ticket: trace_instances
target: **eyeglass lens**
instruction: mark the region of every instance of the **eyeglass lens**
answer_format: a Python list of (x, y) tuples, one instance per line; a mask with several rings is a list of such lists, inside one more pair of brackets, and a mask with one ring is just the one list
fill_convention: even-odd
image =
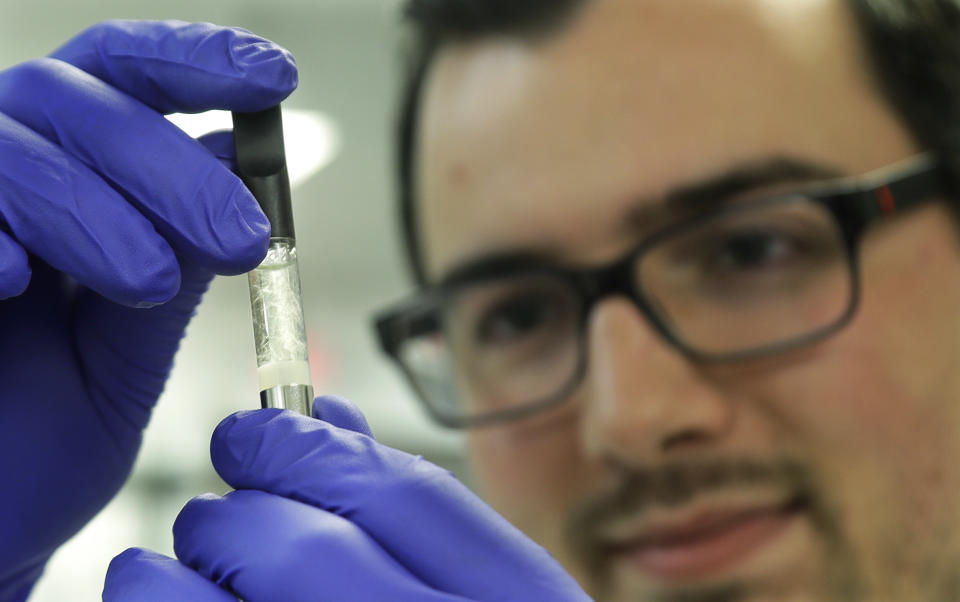
[(778, 344), (828, 328), (842, 318), (850, 303), (853, 288), (843, 236), (834, 218), (823, 205), (798, 198), (739, 211), (731, 211), (670, 237), (640, 257), (635, 266), (636, 280), (667, 326), (686, 346), (706, 355), (734, 354)]

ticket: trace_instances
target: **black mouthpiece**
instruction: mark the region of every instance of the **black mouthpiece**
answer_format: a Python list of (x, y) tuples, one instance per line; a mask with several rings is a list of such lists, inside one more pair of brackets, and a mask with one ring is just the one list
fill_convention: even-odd
[(232, 112), (238, 175), (260, 204), (272, 227), (271, 237), (295, 238), (289, 179), (286, 166), (280, 105), (266, 110), (252, 113)]

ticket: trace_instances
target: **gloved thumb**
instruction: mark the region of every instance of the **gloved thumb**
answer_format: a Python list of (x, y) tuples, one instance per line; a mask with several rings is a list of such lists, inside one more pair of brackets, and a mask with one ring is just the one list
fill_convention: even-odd
[(365, 417), (357, 406), (345, 398), (329, 395), (317, 397), (314, 401), (313, 410), (313, 417), (324, 421), (334, 426), (368, 436), (373, 438), (373, 434)]

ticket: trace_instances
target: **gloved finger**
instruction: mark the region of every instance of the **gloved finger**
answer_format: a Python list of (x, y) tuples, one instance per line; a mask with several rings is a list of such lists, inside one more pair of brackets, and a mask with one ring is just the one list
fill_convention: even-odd
[(344, 601), (467, 602), (461, 598), (440, 593), (421, 583), (365, 533), (346, 519), (298, 502), (259, 491), (234, 491), (223, 497), (211, 495), (195, 498), (184, 507), (174, 525), (174, 547), (179, 560), (248, 602)]
[(114, 20), (92, 26), (52, 53), (51, 57), (67, 62), (123, 91), (161, 112), (198, 112), (210, 109), (224, 109), (248, 112), (269, 108), (287, 97), (297, 87), (297, 69), (292, 55), (282, 47), (242, 29), (221, 27), (207, 23), (187, 23), (179, 21), (130, 21)]
[[(32, 131), (0, 113), (0, 222), (20, 246), (99, 293), (121, 304), (142, 307), (165, 302), (177, 292), (180, 282), (179, 269), (172, 249), (156, 232), (151, 224), (118, 193), (80, 162)], [(12, 257), (21, 280), (29, 277), (25, 256), (17, 260), (15, 250), (0, 255)], [(10, 284), (12, 289), (18, 287), (21, 281)]]
[[(173, 358), (185, 329), (213, 277), (213, 273), (187, 262), (181, 262), (181, 284), (179, 293), (167, 303), (146, 311), (117, 307), (98, 295), (82, 290), (77, 297), (76, 314), (77, 349), (82, 359), (86, 382), (97, 384), (90, 389), (91, 400), (99, 407), (100, 414), (116, 437), (137, 438), (149, 420), (156, 395), (143, 395), (146, 391), (159, 394), (172, 367)], [(198, 140), (205, 145), (211, 145), (217, 156), (221, 148), (228, 157), (233, 155), (232, 139), (217, 146), (216, 139), (224, 137), (213, 134)], [(123, 365), (124, 369), (119, 374), (116, 365)], [(116, 399), (125, 399), (127, 403), (116, 403)]]
[(202, 602), (237, 602), (237, 598), (174, 559), (146, 550), (131, 548), (120, 554), (111, 561), (106, 576), (102, 598), (103, 602), (164, 602), (179, 601)]
[(211, 454), (216, 470), (227, 483), (238, 489), (259, 489), (322, 508), (348, 518), (375, 539), (394, 558), (435, 589), (479, 600), (588, 600), (567, 573), (547, 553), (480, 500), (448, 472), (418, 457), (381, 445), (369, 437), (287, 411), (261, 410), (234, 414), (220, 423), (212, 437)]
[(314, 401), (313, 408), (313, 417), (325, 421), (334, 426), (368, 436), (372, 438), (373, 434), (365, 417), (357, 406), (345, 398), (329, 395), (317, 397)]
[(235, 173), (237, 168), (235, 147), (233, 139), (233, 132), (220, 130), (206, 134), (196, 140), (201, 144), (212, 154), (228, 169)]
[[(123, 192), (127, 198), (180, 255), (221, 274), (243, 273), (255, 267), (265, 255), (271, 227), (252, 195), (233, 174), (196, 141), (148, 107), (77, 68), (55, 59), (37, 59), (0, 72), (0, 111), (62, 147)], [(51, 177), (49, 173), (30, 173), (33, 181)], [(84, 198), (76, 202), (92, 202)]]
[[(0, 300), (20, 295), (27, 287), (30, 281), (31, 271), (26, 253), (20, 245), (7, 235), (0, 231)], [(2, 150), (0, 150), (0, 164), (3, 164)], [(0, 140), (0, 149), (4, 147)]]

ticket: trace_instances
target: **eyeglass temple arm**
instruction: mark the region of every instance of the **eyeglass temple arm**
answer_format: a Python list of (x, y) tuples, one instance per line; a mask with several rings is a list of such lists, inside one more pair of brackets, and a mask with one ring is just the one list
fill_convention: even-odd
[(929, 157), (923, 157), (916, 165), (909, 168), (913, 173), (903, 174), (889, 181), (873, 185), (863, 191), (872, 198), (876, 213), (880, 216), (889, 216), (903, 209), (907, 209), (933, 197), (944, 193), (945, 187), (943, 172), (936, 160)]

